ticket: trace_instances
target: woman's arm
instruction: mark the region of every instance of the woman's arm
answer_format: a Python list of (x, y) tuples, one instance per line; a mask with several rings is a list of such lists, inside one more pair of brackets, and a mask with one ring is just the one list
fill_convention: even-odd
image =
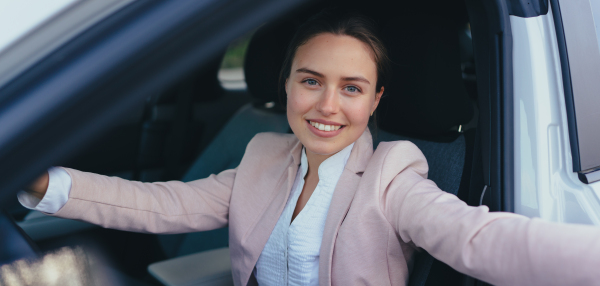
[(72, 185), (68, 200), (64, 206), (53, 215), (58, 217), (81, 220), (100, 225), (104, 227), (130, 231), (157, 233), (176, 233), (209, 230), (224, 227), (228, 224), (229, 203), (236, 173), (236, 169), (224, 171), (217, 175), (212, 175), (207, 178), (185, 183), (178, 181), (151, 183), (144, 183), (126, 180), (116, 177), (111, 177), (64, 168), (72, 179)]
[[(428, 251), (431, 255), (461, 272), (496, 285), (595, 285), (600, 283), (600, 228), (591, 226), (559, 224), (547, 222), (540, 219), (532, 219), (511, 213), (497, 212), (491, 214), (486, 206), (470, 207), (453, 195), (443, 192), (431, 181), (425, 179), (427, 171), (425, 159), (415, 145), (409, 146), (395, 146), (385, 145), (389, 154), (382, 162), (382, 168), (396, 169), (396, 176), (388, 171), (382, 171), (381, 181), (382, 210), (404, 242), (412, 241), (415, 245)], [(420, 154), (412, 160), (403, 159), (402, 166), (393, 167), (393, 159), (415, 153)]]

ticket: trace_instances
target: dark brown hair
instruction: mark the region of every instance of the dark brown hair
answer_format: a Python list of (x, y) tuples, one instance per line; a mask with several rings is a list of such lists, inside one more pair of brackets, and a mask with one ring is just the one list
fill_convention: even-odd
[(303, 45), (316, 36), (325, 33), (330, 33), (336, 35), (343, 35), (352, 37), (364, 43), (372, 49), (377, 70), (376, 93), (380, 91), (383, 86), (387, 85), (391, 73), (390, 61), (385, 46), (378, 36), (378, 31), (377, 26), (373, 20), (355, 12), (339, 10), (339, 9), (330, 8), (322, 11), (307, 20), (304, 24), (300, 25), (297, 31), (291, 40), (285, 55), (279, 79), (279, 93), (283, 100), (285, 100), (285, 82), (290, 76), (292, 63), (298, 48)]

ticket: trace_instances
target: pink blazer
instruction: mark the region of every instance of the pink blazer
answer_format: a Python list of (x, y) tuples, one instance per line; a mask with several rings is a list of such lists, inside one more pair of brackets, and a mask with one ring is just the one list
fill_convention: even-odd
[[(367, 129), (356, 142), (336, 188), (327, 217), (320, 253), (319, 278), (320, 285), (405, 285), (412, 269), (414, 252), (422, 249), (459, 271), (493, 284), (504, 285), (600, 285), (600, 227), (555, 224), (510, 213), (490, 213), (486, 206), (470, 207), (453, 195), (443, 192), (427, 178), (428, 166), (424, 156), (416, 146), (408, 141), (384, 142), (373, 152), (371, 135)], [(150, 233), (177, 233), (203, 231), (229, 226), (229, 240), (234, 280), (236, 285), (255, 284), (250, 278), (258, 258), (284, 208), (300, 163), (301, 144), (293, 134), (262, 133), (256, 136), (248, 145), (242, 161), (236, 169), (224, 171), (217, 175), (187, 183), (176, 181), (152, 183), (142, 183), (67, 169), (73, 181), (68, 203), (54, 215), (61, 217), (82, 220), (109, 228)]]

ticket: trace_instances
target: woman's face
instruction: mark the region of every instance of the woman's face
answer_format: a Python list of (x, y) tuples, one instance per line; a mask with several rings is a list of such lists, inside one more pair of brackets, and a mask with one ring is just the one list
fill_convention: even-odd
[(377, 72), (372, 50), (364, 43), (352, 37), (326, 33), (315, 36), (305, 44), (299, 47), (293, 60), (290, 75), (286, 82), (285, 87), (287, 95), (287, 116), (291, 129), (308, 151), (320, 155), (331, 155), (339, 151), (358, 139), (367, 127), (370, 115), (376, 108), (383, 91), (376, 92)]

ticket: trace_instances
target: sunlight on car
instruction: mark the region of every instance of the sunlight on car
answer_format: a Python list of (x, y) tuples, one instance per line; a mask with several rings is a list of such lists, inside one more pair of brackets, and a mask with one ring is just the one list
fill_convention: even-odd
[(52, 17), (75, 2), (75, 0), (57, 0), (53, 1), (27, 0), (0, 0), (0, 51), (16, 40), (40, 25), (43, 21)]
[(0, 285), (8, 286), (33, 285), (55, 285), (76, 286), (95, 285), (92, 280), (93, 275), (90, 275), (90, 267), (89, 258), (81, 248), (70, 248), (64, 247), (55, 252), (47, 254), (41, 258), (33, 261), (27, 260), (19, 260), (11, 264), (0, 266)]

